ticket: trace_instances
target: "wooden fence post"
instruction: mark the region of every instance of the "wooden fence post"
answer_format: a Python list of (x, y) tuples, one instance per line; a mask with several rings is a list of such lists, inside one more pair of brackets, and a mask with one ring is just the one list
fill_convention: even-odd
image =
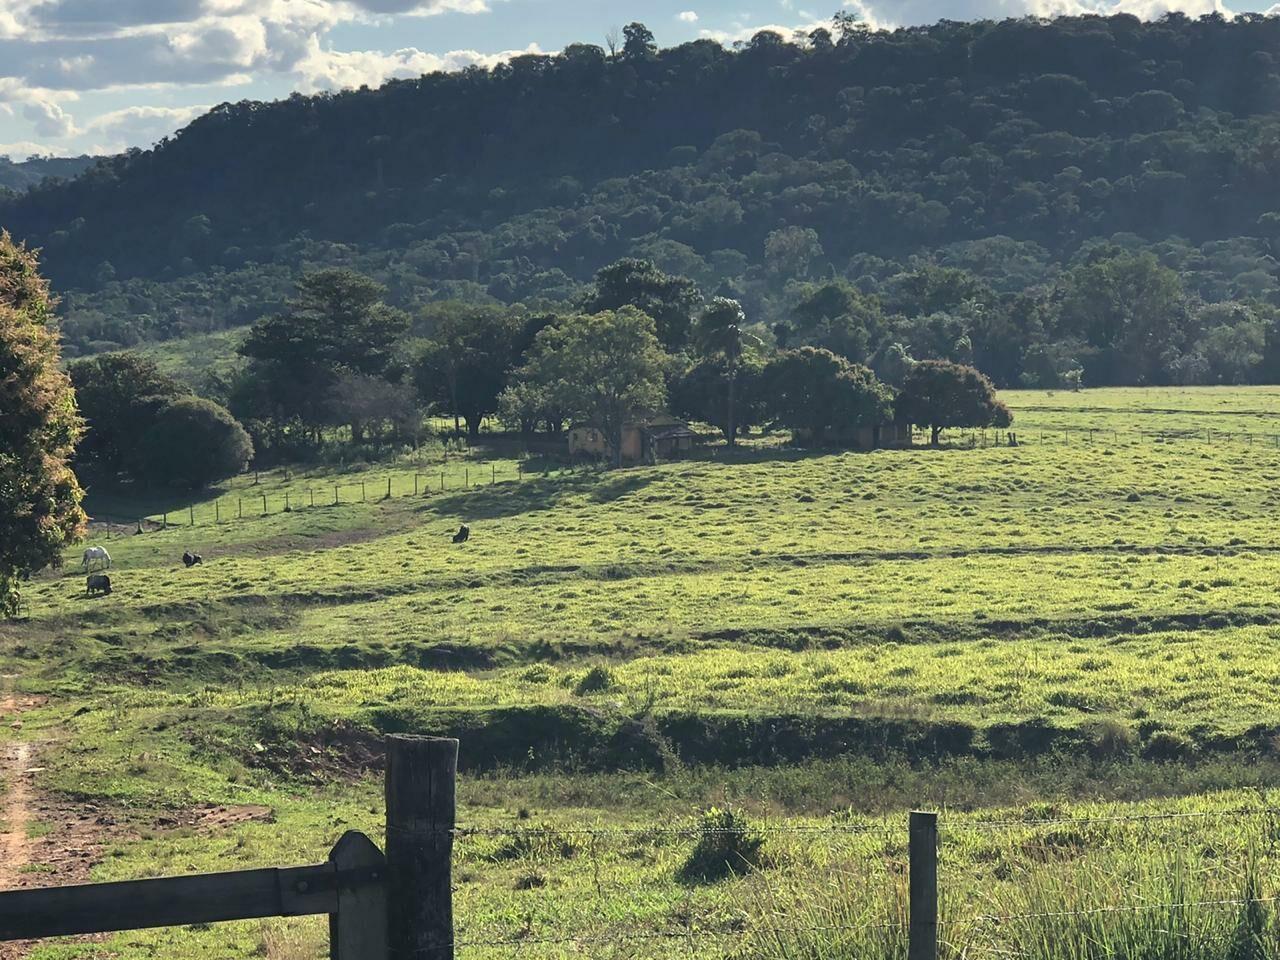
[(414, 478), (414, 494), (416, 497), (419, 493), (419, 474), (415, 471)]
[(215, 524), (220, 523), (220, 501), (215, 499)]
[(491, 485), (496, 483), (496, 463), (491, 463)]
[(195, 523), (194, 518), (194, 505), (189, 503), (189, 520), (190, 526), (194, 527)]
[(361, 482), (362, 502), (367, 502), (366, 483), (363, 479)]
[(451, 871), (458, 744), (456, 739), (392, 735), (386, 740), (386, 842), (389, 954), (390, 960), (454, 960)]
[(386, 887), (384, 882), (386, 869), (385, 857), (367, 837), (357, 831), (348, 831), (330, 852), (329, 860), (339, 872), (364, 871), (373, 884), (338, 886), (338, 911), (330, 915), (330, 960), (388, 960), (387, 924), (388, 920)]
[(263, 509), (263, 516), (267, 515), (268, 511), (268, 506), (266, 493), (262, 495)]
[(910, 815), (909, 828), (909, 931), (908, 960), (937, 960), (937, 929), (938, 907), (937, 874), (937, 814), (913, 811)]
[(392, 495), (392, 481), (390, 476), (388, 476), (387, 481), (387, 486), (386, 499), (391, 499)]

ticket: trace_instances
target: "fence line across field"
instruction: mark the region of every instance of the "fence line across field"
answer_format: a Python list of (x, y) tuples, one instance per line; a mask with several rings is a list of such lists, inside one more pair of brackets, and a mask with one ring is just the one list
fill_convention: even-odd
[[(562, 945), (601, 947), (647, 942), (745, 938), (764, 935), (896, 930), (906, 935), (908, 960), (937, 960), (941, 929), (1133, 912), (1273, 904), (1279, 896), (1227, 897), (1009, 913), (980, 913), (961, 919), (939, 917), (939, 816), (918, 810), (910, 814), (906, 831), (908, 897), (903, 919), (849, 923), (786, 923), (787, 913), (773, 913), (766, 928), (725, 929), (725, 917), (686, 915), (682, 926), (597, 933), (534, 930), (530, 919), (522, 931), (498, 932), (488, 927), (460, 939), (455, 934), (452, 870), (455, 837), (483, 835), (526, 837), (536, 832), (561, 834), (705, 836), (712, 833), (785, 832), (799, 835), (895, 832), (888, 824), (780, 824), (738, 828), (523, 828), (459, 827), (456, 816), (457, 739), (394, 735), (386, 738), (386, 852), (360, 833), (345, 833), (324, 864), (97, 884), (0, 891), (0, 941), (280, 916), (329, 914), (331, 960), (453, 960), (460, 949), (515, 949)], [(1246, 810), (989, 822), (988, 826), (1135, 821), (1218, 815), (1268, 815), (1276, 811), (1255, 808)]]

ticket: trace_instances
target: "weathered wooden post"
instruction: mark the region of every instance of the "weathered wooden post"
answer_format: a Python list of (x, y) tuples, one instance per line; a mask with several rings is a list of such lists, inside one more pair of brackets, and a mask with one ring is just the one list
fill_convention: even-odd
[(362, 502), (367, 502), (366, 483), (363, 479), (361, 482)]
[(357, 831), (348, 831), (330, 853), (329, 861), (339, 872), (362, 874), (370, 883), (340, 884), (337, 889), (338, 911), (329, 915), (331, 960), (388, 960), (387, 928), (388, 916), (385, 879), (386, 869), (385, 857), (367, 837)]
[(263, 513), (264, 517), (268, 512), (268, 505), (266, 493), (262, 494)]
[(390, 499), (392, 496), (392, 481), (390, 475), (387, 478), (387, 482), (386, 499)]
[(194, 518), (194, 505), (189, 503), (189, 525), (194, 527), (195, 523)]
[(414, 494), (416, 497), (419, 493), (419, 474), (415, 471), (414, 478)]
[(162, 528), (167, 530), (167, 511), (162, 512)]
[(215, 524), (220, 524), (220, 500), (215, 500)]
[(334, 486), (334, 505), (339, 505), (339, 488), (336, 483)]
[(389, 960), (454, 960), (451, 871), (458, 744), (456, 739), (394, 735), (387, 738), (386, 781), (386, 842)]
[(491, 485), (496, 484), (496, 463), (491, 463)]
[(284, 496), (285, 500), (284, 507), (284, 512), (291, 512), (290, 494), (287, 490)]
[(937, 960), (937, 946), (938, 892), (937, 887), (937, 814), (913, 811), (910, 815), (909, 828), (909, 927), (908, 960)]
[(237, 511), (237, 519), (243, 519), (243, 498), (238, 498)]

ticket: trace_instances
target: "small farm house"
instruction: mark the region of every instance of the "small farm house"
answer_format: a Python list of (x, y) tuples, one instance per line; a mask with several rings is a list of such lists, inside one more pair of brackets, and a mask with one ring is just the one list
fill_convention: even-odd
[[(647, 421), (627, 424), (623, 427), (621, 456), (624, 461), (638, 462), (661, 458), (671, 458), (692, 449), (698, 437), (686, 422), (671, 418), (656, 418)], [(584, 423), (572, 427), (568, 434), (570, 456), (607, 457), (610, 452), (605, 433), (598, 425)]]

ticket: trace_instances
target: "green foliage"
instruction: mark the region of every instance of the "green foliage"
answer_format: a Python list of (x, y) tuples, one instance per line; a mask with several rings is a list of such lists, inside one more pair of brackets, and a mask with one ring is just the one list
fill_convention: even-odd
[(669, 362), (656, 336), (654, 320), (631, 305), (619, 309), (568, 317), (538, 334), (533, 357), (520, 374), (520, 379), (545, 392), (546, 403), (568, 416), (596, 424), (605, 435), (616, 464), (621, 462), (623, 426), (662, 407), (665, 398), (664, 373)]
[(764, 365), (758, 359), (748, 358), (732, 368), (722, 357), (702, 360), (674, 378), (670, 386), (670, 406), (673, 413), (691, 420), (711, 424), (722, 432), (727, 442), (733, 440), (729, 418), (731, 385), (734, 392), (732, 397), (733, 429), (740, 433), (766, 421), (765, 409), (760, 396), (760, 380)]
[(730, 807), (712, 807), (703, 813), (698, 825), (699, 835), (697, 842), (678, 871), (678, 879), (685, 884), (713, 883), (748, 873), (760, 867), (763, 859), (764, 836), (754, 829), (744, 811)]
[(195, 397), (181, 397), (162, 407), (142, 436), (138, 448), (141, 475), (148, 484), (194, 489), (198, 489), (240, 473), (253, 457), (253, 446), (245, 430), (226, 409), (211, 401)]
[(408, 316), (382, 302), (386, 291), (371, 279), (349, 270), (325, 270), (305, 275), (298, 283), (297, 295), (286, 304), (282, 312), (263, 318), (253, 325), (238, 352), (253, 361), (248, 377), (253, 387), (235, 396), (235, 407), (242, 416), (295, 417), (314, 427), (325, 422), (327, 395), (342, 370), (368, 375), (383, 375), (392, 359), (394, 345), (409, 330)]
[(1013, 415), (997, 397), (990, 381), (974, 368), (944, 361), (922, 361), (912, 365), (905, 377), (896, 402), (896, 415), (904, 422), (930, 428), (930, 444), (937, 446), (943, 428), (954, 427), (1010, 426)]
[(138, 448), (144, 433), (165, 406), (190, 391), (174, 378), (161, 372), (153, 361), (141, 355), (127, 352), (103, 355), (71, 363), (68, 368), (80, 411), (86, 422), (87, 430), (77, 449), (76, 462), (111, 483), (123, 472), (140, 480)]
[(18, 607), (18, 581), (48, 565), (60, 565), (64, 546), (82, 535), (86, 519), (80, 505), (82, 490), (68, 462), (82, 430), (70, 379), (59, 369), (59, 342), (52, 331), (53, 305), (34, 254), (0, 231), (0, 510), (0, 616), (12, 615)]
[(826, 350), (803, 346), (798, 350), (784, 352), (765, 366), (761, 376), (761, 398), (766, 413), (775, 423), (805, 434), (810, 439), (818, 443), (839, 431), (885, 423), (891, 418), (891, 394), (869, 369), (855, 364)]
[(441, 411), (466, 421), (469, 438), (478, 439), (481, 420), (499, 410), (499, 397), (506, 385), (510, 368), (518, 362), (518, 342), (522, 336), (523, 318), (510, 310), (448, 302), (428, 305), (418, 319), (428, 338), (421, 351), (414, 370), (419, 397), (426, 403), (436, 403)]
[(584, 299), (582, 306), (586, 312), (593, 313), (630, 306), (651, 317), (656, 325), (656, 335), (667, 350), (678, 350), (688, 339), (693, 313), (702, 299), (697, 286), (687, 278), (667, 275), (651, 261), (627, 258), (608, 265), (596, 274), (594, 291)]

